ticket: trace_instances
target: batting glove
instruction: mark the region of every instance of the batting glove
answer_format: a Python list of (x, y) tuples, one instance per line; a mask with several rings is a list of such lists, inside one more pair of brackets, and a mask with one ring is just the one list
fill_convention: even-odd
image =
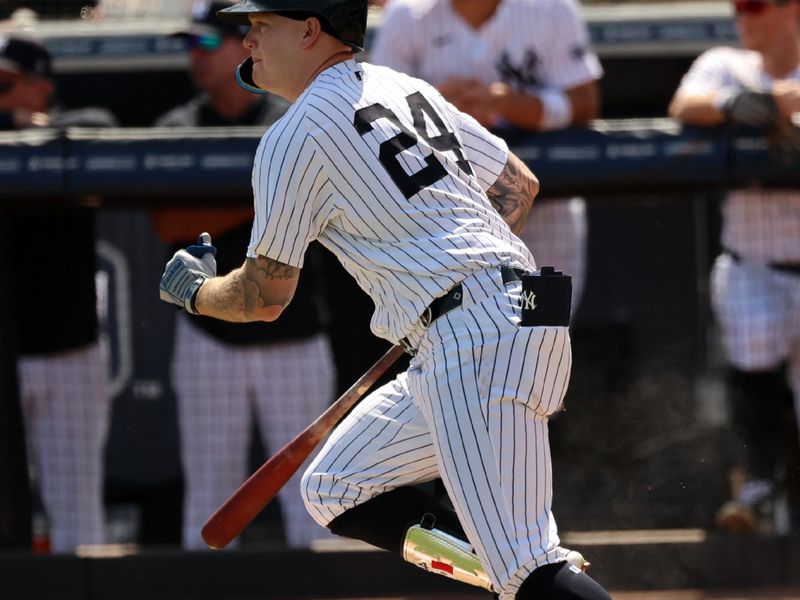
[(195, 303), (197, 294), (206, 279), (216, 276), (216, 248), (211, 245), (211, 235), (205, 232), (198, 237), (198, 243), (176, 252), (167, 264), (161, 279), (159, 288), (161, 300), (172, 303), (192, 314), (198, 314)]
[(779, 118), (779, 110), (773, 95), (769, 92), (743, 88), (727, 96), (721, 104), (721, 109), (730, 121), (750, 126), (761, 127), (773, 124)]

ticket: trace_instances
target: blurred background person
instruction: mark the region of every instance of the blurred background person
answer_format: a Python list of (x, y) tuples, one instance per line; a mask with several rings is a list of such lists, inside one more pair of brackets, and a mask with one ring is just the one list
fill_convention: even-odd
[[(250, 440), (255, 417), (262, 439), (270, 452), (278, 450), (322, 413), (332, 401), (335, 391), (335, 370), (326, 328), (327, 320), (320, 268), (321, 246), (310, 247), (303, 274), (291, 306), (277, 323), (231, 323), (180, 312), (177, 316), (171, 378), (176, 393), (185, 490), (183, 544), (186, 549), (208, 548), (199, 533), (205, 521), (249, 475)], [(281, 116), (288, 105), (284, 100), (270, 94), (256, 95), (236, 85), (235, 69), (250, 53), (241, 43), (248, 28), (224, 24), (215, 14), (231, 2), (195, 2), (189, 28), (178, 33), (189, 43), (189, 74), (200, 94), (158, 118), (154, 125), (162, 127), (197, 126), (258, 126), (265, 129)], [(195, 243), (200, 232), (208, 230), (217, 249), (218, 272), (226, 273), (240, 265), (242, 254), (249, 244), (253, 214), (252, 204), (217, 207), (163, 208), (152, 212), (152, 221), (161, 239), (171, 245), (169, 257), (179, 248)], [(328, 531), (314, 522), (303, 506), (299, 492), (301, 468), (279, 494), (286, 542), (293, 547), (308, 547), (314, 539), (330, 537)]]
[[(599, 79), (603, 73), (598, 58), (590, 47), (587, 29), (574, 0), (392, 0), (387, 3), (369, 60), (421, 78), (436, 86), (449, 101), (487, 127), (512, 127), (528, 131), (555, 130), (575, 124), (584, 124), (598, 116), (600, 109)], [(587, 226), (585, 203), (579, 198), (535, 201), (521, 237), (536, 257), (537, 265), (553, 265), (573, 276), (573, 309), (578, 305), (585, 279)]]
[[(48, 521), (51, 549), (56, 552), (69, 552), (83, 544), (96, 544), (104, 542), (103, 453), (109, 416), (107, 348), (99, 341), (95, 284), (94, 209), (52, 202), (17, 204), (9, 218), (9, 245), (16, 250), (7, 260), (15, 293), (19, 383), (31, 465)], [(114, 126), (115, 117), (100, 107), (69, 110), (57, 107), (50, 54), (42, 44), (30, 37), (8, 32), (0, 34), (0, 129), (26, 129), (35, 127)]]
[(84, 0), (82, 9), (80, 13), (82, 17), (96, 19), (118, 19), (122, 20), (146, 18), (165, 19), (179, 19), (185, 16), (191, 4), (191, 0), (100, 0), (90, 1)]
[[(721, 253), (711, 271), (712, 303), (729, 366), (727, 387), (735, 428), (741, 439), (740, 464), (732, 473), (732, 500), (723, 506), (716, 517), (719, 527), (732, 531), (752, 531), (773, 518), (774, 500), (787, 481), (784, 458), (787, 412), (792, 410), (792, 394), (796, 414), (800, 406), (800, 189), (756, 189), (730, 191), (722, 207)], [(791, 122), (792, 113), (800, 113), (800, 3), (796, 0), (735, 0), (736, 23), (743, 48), (718, 47), (701, 54), (684, 77), (669, 107), (669, 114), (690, 125), (714, 126), (729, 122), (765, 128), (770, 141), (778, 147), (800, 149), (800, 134)], [(800, 526), (800, 507), (795, 499), (793, 525)], [(800, 164), (800, 151), (794, 157)], [(796, 444), (796, 431), (790, 438)]]

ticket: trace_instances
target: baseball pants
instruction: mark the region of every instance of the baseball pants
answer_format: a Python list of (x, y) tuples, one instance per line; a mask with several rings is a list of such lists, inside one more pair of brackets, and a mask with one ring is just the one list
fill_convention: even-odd
[(800, 275), (780, 271), (761, 265), (744, 261), (738, 262), (724, 253), (716, 261), (711, 274), (712, 305), (721, 329), (724, 349), (733, 366), (743, 371), (767, 371), (775, 369), (787, 361), (791, 388), (794, 396), (795, 411), (800, 429)]
[(21, 357), (18, 362), (20, 390), (33, 478), (38, 482), (42, 502), (49, 522), (50, 545), (53, 552), (73, 552), (78, 545), (99, 544), (104, 542), (104, 505), (103, 501), (104, 449), (108, 428), (109, 415), (107, 346), (103, 341), (89, 346), (57, 354)]
[(408, 339), (420, 349), (406, 372), (366, 397), (336, 429), (304, 475), (302, 491), (308, 510), (322, 526), (349, 509), (394, 488), (422, 483), (441, 476), (468, 538), (503, 599), (513, 598), (520, 585), (536, 567), (564, 560), (568, 551), (560, 547), (556, 524), (551, 511), (552, 479), (547, 420), (560, 406), (569, 381), (571, 358), (569, 334), (566, 327), (520, 328), (520, 282), (504, 285), (498, 268), (473, 273), (463, 281), (464, 297), (462, 307), (443, 315), (426, 330), (420, 324)]
[[(279, 449), (306, 427), (329, 406), (335, 393), (335, 372), (328, 338), (324, 335), (254, 346), (250, 345), (234, 346), (222, 343), (191, 324), (188, 316), (181, 314), (177, 320), (171, 378), (177, 395), (182, 462), (185, 484), (183, 527), (183, 546), (188, 549), (207, 549), (199, 531), (207, 519), (250, 474), (248, 461), (253, 419), (257, 421), (262, 438), (270, 453)], [(278, 493), (287, 544), (293, 547), (308, 547), (313, 540), (331, 536), (328, 530), (320, 527), (309, 516), (298, 496), (302, 469)]]

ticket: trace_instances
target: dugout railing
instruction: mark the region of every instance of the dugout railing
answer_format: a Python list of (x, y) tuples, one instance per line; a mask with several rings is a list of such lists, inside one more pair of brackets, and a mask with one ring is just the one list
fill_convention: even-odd
[[(147, 128), (39, 130), (0, 133), (0, 198), (3, 202), (30, 196), (52, 196), (79, 199), (83, 196), (101, 196), (110, 204), (127, 201), (139, 205), (184, 196), (194, 199), (249, 196), (252, 160), (263, 129), (238, 126), (234, 128)], [(800, 147), (792, 153), (770, 145), (761, 129), (728, 127), (708, 128), (683, 127), (671, 119), (597, 120), (588, 127), (533, 134), (500, 131), (516, 154), (532, 168), (542, 182), (541, 196), (587, 195), (714, 190), (750, 185), (791, 186), (800, 184)]]

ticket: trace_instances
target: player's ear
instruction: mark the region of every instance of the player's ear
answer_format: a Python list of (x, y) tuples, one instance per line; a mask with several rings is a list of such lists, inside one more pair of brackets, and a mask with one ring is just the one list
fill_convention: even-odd
[(305, 28), (301, 42), (303, 47), (306, 48), (313, 46), (319, 38), (322, 32), (321, 21), (316, 17), (308, 17), (304, 22)]

